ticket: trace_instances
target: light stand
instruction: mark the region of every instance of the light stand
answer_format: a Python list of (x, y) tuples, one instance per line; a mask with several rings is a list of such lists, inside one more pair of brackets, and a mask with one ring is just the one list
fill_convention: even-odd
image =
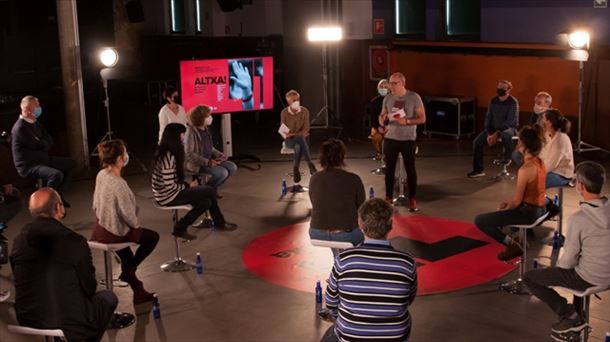
[[(343, 127), (331, 125), (331, 117), (329, 109), (328, 82), (329, 75), (327, 58), (328, 50), (328, 42), (335, 42), (342, 39), (342, 31), (341, 27), (313, 27), (308, 29), (308, 40), (312, 42), (322, 42), (322, 72), (323, 106), (310, 121), (310, 129), (338, 129), (337, 138), (342, 134)], [(323, 125), (313, 125), (322, 114), (325, 121)]]
[(582, 118), (584, 90), (583, 88), (584, 72), (584, 61), (580, 59), (579, 64), (579, 83), (578, 106), (578, 128), (576, 148), (576, 152), (578, 153), (602, 150), (601, 148), (582, 141)]

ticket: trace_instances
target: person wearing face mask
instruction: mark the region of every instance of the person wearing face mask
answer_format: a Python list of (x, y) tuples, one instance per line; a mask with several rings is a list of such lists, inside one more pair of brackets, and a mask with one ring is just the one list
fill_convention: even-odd
[(125, 144), (122, 140), (109, 140), (99, 144), (97, 148), (102, 169), (97, 174), (93, 199), (93, 207), (96, 217), (96, 222), (90, 240), (108, 244), (131, 242), (139, 244), (135, 255), (129, 247), (116, 251), (121, 261), (121, 272), (119, 279), (129, 284), (133, 292), (133, 304), (138, 304), (154, 301), (154, 295), (145, 290), (142, 282), (137, 278), (136, 273), (137, 268), (154, 249), (159, 241), (159, 234), (152, 230), (141, 226), (135, 195), (121, 175), (121, 171), (129, 163), (129, 156)]
[(541, 124), (542, 115), (551, 107), (552, 101), (552, 96), (548, 92), (544, 91), (539, 91), (536, 95), (534, 99), (534, 104), (531, 118), (530, 119), (530, 125)]
[(576, 181), (575, 188), (581, 200), (579, 209), (568, 219), (567, 228), (567, 234), (561, 255), (555, 267), (533, 269), (524, 274), (523, 281), (532, 294), (548, 305), (558, 317), (559, 321), (552, 325), (552, 337), (557, 340), (568, 340), (560, 338), (563, 333), (575, 332), (578, 336), (580, 331), (586, 328), (586, 322), (580, 315), (577, 308), (582, 306), (582, 298), (574, 296), (574, 302), (570, 304), (551, 287), (556, 286), (582, 291), (594, 286), (610, 286), (610, 202), (607, 197), (601, 195), (606, 178), (606, 173), (603, 166), (594, 162), (586, 161), (576, 165), (575, 176)]
[(519, 105), (517, 99), (511, 95), (512, 83), (507, 80), (501, 80), (498, 84), (496, 89), (497, 95), (492, 98), (488, 107), (485, 119), (485, 130), (478, 135), (473, 142), (473, 170), (466, 175), (471, 178), (481, 177), (485, 176), (483, 156), (483, 148), (486, 142), (490, 146), (496, 145), (501, 137), (504, 148), (504, 163), (510, 162), (514, 149), (514, 145), (512, 139), (516, 132), (518, 124)]
[(61, 329), (69, 341), (100, 341), (118, 304), (117, 296), (111, 291), (107, 290), (96, 292), (97, 284), (91, 251), (84, 237), (60, 223), (66, 214), (66, 210), (57, 192), (51, 188), (41, 188), (32, 194), (29, 201), (29, 209), (34, 221), (25, 225), (14, 240), (10, 261), (13, 273), (16, 296), (14, 307), (19, 324), (40, 329)]
[[(19, 118), (15, 123), (12, 129), (11, 147), (13, 156), (14, 164), (19, 175), (25, 178), (42, 179), (44, 186), (53, 188), (61, 195), (72, 178), (72, 172), (76, 164), (72, 159), (64, 157), (49, 156), (49, 150), (53, 144), (53, 140), (42, 124), (38, 121), (42, 113), (42, 108), (37, 98), (29, 95), (23, 98), (21, 102), (21, 114)], [(66, 207), (71, 207), (68, 202), (62, 199), (63, 203)]]
[[(186, 240), (192, 240), (197, 237), (187, 232), (187, 228), (194, 223), (196, 219), (209, 210), (213, 223), (213, 228), (217, 230), (235, 230), (237, 225), (226, 222), (218, 204), (215, 189), (207, 185), (200, 185), (198, 181), (194, 180), (189, 183), (185, 181), (184, 166), (185, 155), (184, 148), (184, 137), (186, 129), (183, 125), (176, 123), (170, 123), (164, 130), (161, 141), (153, 159), (152, 184), (153, 198), (159, 206), (166, 206), (191, 205), (192, 209), (183, 217), (177, 223), (173, 230), (173, 235)], [(206, 226), (193, 226), (197, 228), (209, 228)]]
[(501, 227), (522, 224), (531, 224), (546, 212), (545, 205), (545, 186), (546, 169), (539, 155), (544, 143), (543, 130), (539, 125), (529, 126), (522, 127), (519, 133), (519, 141), (517, 147), (524, 156), (524, 163), (518, 170), (515, 194), (511, 200), (500, 203), (498, 211), (478, 215), (474, 220), (475, 226), (484, 233), (505, 246), (505, 250), (499, 253), (497, 257), (502, 261), (507, 261), (522, 255), (522, 250), (519, 243), (501, 231)]
[(166, 103), (160, 110), (158, 115), (159, 121), (159, 125), (158, 142), (160, 142), (164, 130), (167, 125), (171, 123), (180, 123), (186, 127), (187, 123), (187, 116), (184, 108), (181, 104), (179, 94), (176, 88), (172, 86), (167, 86), (163, 93), (164, 99)]
[(378, 94), (372, 98), (366, 108), (367, 113), (370, 117), (371, 127), (371, 133), (370, 135), (375, 152), (374, 160), (381, 160), (382, 154), (382, 143), (385, 132), (385, 126), (381, 125), (379, 121), (379, 113), (381, 113), (382, 106), (384, 97), (389, 93), (389, 89), (390, 87), (387, 79), (381, 79), (377, 85), (377, 90)]
[(300, 105), (300, 94), (295, 90), (290, 90), (285, 95), (288, 105), (281, 113), (281, 123), (288, 127), (290, 131), (286, 134), (285, 141), (286, 147), (294, 149), (293, 164), (294, 182), (299, 184), (301, 177), (299, 167), (302, 158), (307, 161), (311, 176), (318, 171), (311, 160), (308, 143), (306, 139), (309, 135), (309, 130), (310, 126), (309, 119), (309, 112), (307, 108)]
[(572, 146), (568, 133), (571, 125), (570, 121), (565, 117), (556, 109), (548, 109), (542, 114), (541, 123), (545, 131), (546, 143), (540, 155), (541, 158), (545, 164), (547, 171), (545, 186), (546, 188), (559, 187), (568, 185), (574, 176), (574, 158)]
[[(213, 121), (212, 111), (209, 106), (199, 105), (192, 108), (188, 114), (189, 124), (186, 131), (185, 160), (185, 169), (189, 172), (199, 174), (209, 174), (211, 177), (206, 184), (216, 189), (226, 181), (237, 169), (236, 164), (227, 160), (227, 157), (213, 146), (213, 141), (209, 129)], [(217, 197), (221, 197), (217, 190)]]

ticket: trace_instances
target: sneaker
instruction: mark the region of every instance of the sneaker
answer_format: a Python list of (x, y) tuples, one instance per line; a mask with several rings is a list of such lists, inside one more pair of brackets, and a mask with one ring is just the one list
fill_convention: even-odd
[(510, 243), (510, 244), (506, 246), (504, 251), (498, 253), (497, 258), (501, 261), (508, 261), (520, 256), (523, 254), (521, 247), (518, 242), (514, 241)]
[(558, 322), (552, 325), (552, 332), (558, 333), (577, 332), (582, 330), (587, 327), (587, 323), (577, 314), (575, 318), (569, 318), (571, 315), (567, 315)]
[(209, 218), (205, 218), (192, 225), (193, 228), (202, 229), (206, 229), (213, 228), (213, 220), (212, 220)]
[(237, 229), (237, 224), (227, 222), (223, 223), (224, 224), (214, 226), (214, 230), (232, 231)]
[(375, 153), (375, 157), (374, 155), (373, 160), (377, 161), (381, 160), (382, 156), (380, 153)]
[(309, 162), (308, 165), (310, 171), (310, 175), (316, 174), (317, 170), (314, 163), (313, 162)]
[(418, 212), (419, 210), (418, 206), (417, 208), (416, 200), (415, 198), (411, 198), (410, 200), (409, 198), (409, 212)]
[(551, 331), (551, 337), (554, 341), (565, 342), (580, 342), (581, 340), (581, 332), (576, 332), (572, 331), (564, 333), (559, 333)]
[(112, 316), (108, 326), (109, 329), (121, 329), (129, 326), (135, 322), (135, 318), (133, 315), (126, 313), (121, 313), (115, 312)]
[(485, 172), (481, 171), (477, 171), (475, 170), (467, 174), (467, 177), (471, 178), (484, 177), (486, 175)]
[(187, 241), (190, 241), (196, 239), (196, 236), (189, 233), (185, 230), (184, 231), (180, 231), (174, 230), (172, 233), (172, 235), (183, 239)]
[(293, 178), (295, 183), (299, 183), (301, 179), (301, 175), (298, 167), (294, 167), (293, 170)]

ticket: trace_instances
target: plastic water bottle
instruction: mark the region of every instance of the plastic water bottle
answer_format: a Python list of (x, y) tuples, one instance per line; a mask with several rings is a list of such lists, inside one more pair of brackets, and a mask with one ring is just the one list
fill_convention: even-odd
[(552, 246), (553, 250), (558, 250), (560, 247), (559, 233), (558, 230), (555, 230), (553, 235), (552, 242)]
[(369, 191), (369, 199), (374, 199), (375, 197), (375, 191), (373, 186), (370, 186)]
[(610, 342), (610, 332), (606, 332), (605, 339), (604, 341), (606, 342)]
[(537, 269), (539, 265), (538, 259), (536, 258), (534, 258), (533, 261), (533, 269)]
[(316, 304), (321, 304), (322, 302), (322, 290), (320, 281), (318, 280), (316, 284), (315, 291), (316, 300)]
[(557, 195), (555, 195), (553, 202), (556, 206), (559, 206), (559, 196)]
[(154, 319), (159, 319), (161, 318), (160, 305), (158, 297), (155, 294), (155, 298), (153, 302), (153, 309), (152, 307), (153, 315)]
[(284, 196), (288, 193), (288, 189), (287, 187), (286, 180), (284, 179), (282, 179), (281, 191), (281, 195)]
[(196, 256), (196, 261), (195, 265), (196, 267), (196, 271), (198, 275), (202, 275), (203, 273), (203, 266), (201, 257), (200, 253), (197, 253)]

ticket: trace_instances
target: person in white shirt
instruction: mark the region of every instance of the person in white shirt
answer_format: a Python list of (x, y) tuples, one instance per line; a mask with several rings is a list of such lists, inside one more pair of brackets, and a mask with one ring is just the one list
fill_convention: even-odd
[(164, 90), (163, 94), (166, 104), (161, 108), (158, 116), (159, 118), (159, 125), (158, 142), (160, 142), (164, 130), (167, 125), (171, 123), (180, 123), (186, 127), (187, 123), (187, 116), (184, 107), (180, 103), (179, 92), (173, 86), (169, 86)]
[(540, 157), (544, 162), (547, 172), (545, 186), (547, 188), (566, 186), (574, 176), (574, 159), (571, 141), (567, 133), (569, 131), (571, 124), (569, 120), (561, 114), (559, 110), (555, 109), (548, 109), (543, 115), (541, 119), (541, 124), (545, 130), (546, 143), (541, 152)]

